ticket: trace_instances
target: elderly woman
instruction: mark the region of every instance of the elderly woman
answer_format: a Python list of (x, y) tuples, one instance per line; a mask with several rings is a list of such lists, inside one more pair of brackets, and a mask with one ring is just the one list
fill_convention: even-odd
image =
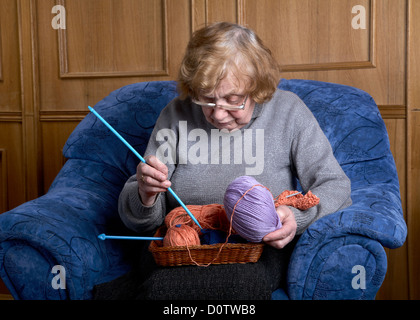
[(127, 227), (138, 232), (150, 231), (160, 226), (168, 212), (180, 204), (166, 190), (170, 186), (185, 204), (222, 204), (225, 191), (230, 182), (239, 176), (250, 175), (277, 195), (286, 190), (295, 190), (297, 178), (304, 192), (311, 191), (321, 199), (318, 205), (305, 211), (282, 205), (277, 210), (283, 227), (266, 235), (263, 241), (276, 248), (282, 248), (319, 218), (351, 205), (349, 180), (334, 157), (329, 143), (311, 112), (295, 94), (277, 89), (279, 78), (279, 68), (270, 51), (253, 31), (245, 27), (229, 23), (216, 23), (195, 32), (188, 45), (180, 70), (178, 79), (180, 96), (172, 101), (160, 114), (151, 137), (145, 154), (146, 164), (140, 162), (136, 174), (129, 179), (120, 195), (119, 204), (120, 217)]
[(144, 157), (148, 164), (140, 163), (135, 174), (126, 183), (119, 197), (119, 214), (125, 225), (136, 232), (149, 235), (164, 222), (165, 215), (180, 205), (166, 189), (170, 186), (186, 205), (223, 204), (225, 191), (231, 182), (240, 176), (251, 176), (277, 196), (286, 190), (296, 190), (298, 180), (304, 193), (310, 191), (320, 198), (319, 204), (305, 211), (286, 206), (276, 207), (283, 227), (264, 236), (263, 241), (267, 244), (258, 262), (250, 264), (227, 264), (207, 267), (188, 266), (173, 268), (157, 268), (146, 244), (135, 250), (140, 253), (137, 265), (125, 275), (96, 289), (95, 299), (269, 299), (274, 290), (285, 286), (288, 262), (299, 235), (312, 223), (320, 218), (351, 205), (350, 182), (333, 155), (331, 146), (311, 112), (295, 94), (277, 89), (280, 76), (278, 65), (256, 34), (248, 28), (230, 23), (216, 23), (194, 32), (180, 68), (178, 81), (180, 96), (172, 101), (162, 110), (150, 138)]

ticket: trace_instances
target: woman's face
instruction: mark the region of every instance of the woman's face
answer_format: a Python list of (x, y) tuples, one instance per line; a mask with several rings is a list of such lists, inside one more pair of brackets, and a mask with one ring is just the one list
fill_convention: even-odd
[(224, 129), (230, 131), (241, 129), (243, 127), (248, 124), (251, 119), (254, 109), (255, 103), (249, 96), (246, 100), (244, 109), (238, 110), (227, 110), (218, 106), (226, 104), (226, 101), (233, 101), (238, 100), (239, 104), (243, 103), (247, 94), (245, 85), (231, 80), (236, 78), (229, 76), (222, 80), (214, 92), (208, 94), (204, 94), (199, 98), (201, 100), (218, 104), (215, 108), (207, 107), (201, 107), (207, 121), (215, 127), (221, 130)]

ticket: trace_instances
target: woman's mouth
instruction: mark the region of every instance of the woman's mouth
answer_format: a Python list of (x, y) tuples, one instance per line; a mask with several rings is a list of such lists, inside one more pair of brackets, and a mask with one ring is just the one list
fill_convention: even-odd
[(216, 122), (215, 124), (217, 128), (222, 129), (220, 128), (225, 128), (231, 125), (232, 123), (232, 121), (228, 122), (222, 122), (224, 123)]

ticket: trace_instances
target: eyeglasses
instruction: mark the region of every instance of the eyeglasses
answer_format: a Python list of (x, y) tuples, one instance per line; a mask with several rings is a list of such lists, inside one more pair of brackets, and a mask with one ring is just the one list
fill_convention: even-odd
[(242, 104), (239, 105), (233, 101), (231, 102), (227, 101), (226, 100), (227, 104), (223, 104), (211, 103), (203, 102), (193, 99), (192, 102), (197, 105), (211, 108), (215, 108), (217, 106), (223, 109), (228, 110), (243, 110), (245, 106), (248, 96), (249, 95), (246, 95)]

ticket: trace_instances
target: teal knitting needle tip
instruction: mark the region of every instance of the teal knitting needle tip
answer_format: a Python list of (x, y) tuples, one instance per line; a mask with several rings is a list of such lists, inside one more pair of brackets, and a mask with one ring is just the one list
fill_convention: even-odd
[(163, 237), (149, 237), (131, 236), (113, 236), (102, 233), (103, 234), (98, 235), (98, 238), (101, 240), (111, 239), (122, 240), (159, 240), (163, 240)]
[(285, 197), (288, 198), (301, 194), (303, 192), (296, 192), (298, 193), (291, 194)]
[[(120, 141), (122, 141), (133, 153), (144, 163), (146, 163), (145, 159), (120, 135), (110, 124), (95, 111), (92, 107), (88, 106), (89, 110), (106, 126), (118, 137)], [(197, 220), (194, 216), (181, 200), (170, 187), (167, 190), (172, 194), (177, 201), (183, 208), (191, 218), (200, 228), (202, 231), (202, 228)]]
[(143, 162), (146, 163), (146, 162), (142, 156), (122, 137), (110, 124), (95, 111), (92, 107), (88, 106), (89, 110), (104, 124), (111, 130), (111, 132), (115, 134), (119, 139), (121, 141)]

